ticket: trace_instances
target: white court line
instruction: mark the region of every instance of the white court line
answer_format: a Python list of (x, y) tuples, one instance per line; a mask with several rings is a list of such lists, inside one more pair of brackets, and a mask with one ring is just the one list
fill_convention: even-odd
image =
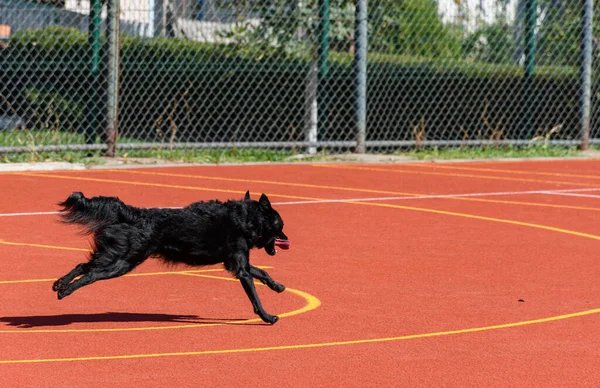
[(551, 192), (544, 192), (544, 194), (545, 194), (564, 196), (582, 197), (593, 198), (600, 198), (600, 195), (583, 194), (569, 193), (557, 192), (553, 192), (549, 191)]
[[(580, 196), (585, 197), (600, 198), (600, 196), (579, 194), (568, 194), (570, 193), (596, 191), (600, 191), (600, 188), (580, 188), (577, 189), (543, 190), (521, 191), (493, 192), (467, 193), (463, 194), (452, 194), (434, 195), (383, 197), (361, 198), (341, 199), (319, 200), (294, 201), (282, 202), (273, 202), (273, 205), (295, 205), (308, 204), (331, 203), (361, 202), (382, 201), (399, 200), (422, 199), (450, 198), (471, 197), (493, 196), (514, 195), (539, 194), (563, 195)], [(10, 213), (0, 213), (0, 217), (34, 216), (39, 215), (58, 215), (59, 211), (52, 211), (50, 212), (32, 212)], [(167, 207), (172, 209), (181, 207)]]

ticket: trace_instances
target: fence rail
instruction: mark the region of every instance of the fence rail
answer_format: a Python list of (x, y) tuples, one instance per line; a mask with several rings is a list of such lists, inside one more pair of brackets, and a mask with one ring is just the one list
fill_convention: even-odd
[(600, 29), (592, 18), (600, 6), (589, 0), (489, 0), (483, 1), (423, 0), (209, 0), (50, 0), (44, 1), (0, 0), (0, 154), (54, 151), (102, 151), (112, 156), (116, 149), (246, 148), (288, 150), (292, 152), (381, 152), (428, 147), (477, 147), (493, 145), (525, 146), (534, 143), (585, 147), (600, 143), (600, 87), (597, 69)]

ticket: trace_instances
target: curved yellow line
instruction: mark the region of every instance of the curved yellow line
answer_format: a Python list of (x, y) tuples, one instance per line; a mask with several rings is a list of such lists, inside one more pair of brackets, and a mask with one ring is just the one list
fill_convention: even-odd
[[(287, 317), (301, 314), (318, 308), (321, 304), (320, 300), (314, 296), (308, 293), (295, 289), (291, 289), (286, 287), (286, 291), (291, 292), (303, 298), (307, 301), (306, 305), (299, 309), (284, 313), (278, 314), (279, 317)], [(183, 275), (203, 277), (206, 278), (214, 278), (224, 280), (239, 281), (236, 279), (232, 278), (216, 277), (216, 276), (193, 273), (188, 273), (182, 272)], [(253, 319), (251, 320), (227, 322), (233, 324), (241, 324), (250, 322), (261, 321), (261, 319)], [(264, 285), (261, 283), (256, 282), (255, 284), (260, 285)]]
[[(144, 327), (120, 328), (77, 329), (22, 329), (0, 330), (0, 333), (22, 334), (39, 333), (76, 333), (99, 332), (115, 332), (138, 331), (149, 331), (179, 329), (185, 329), (203, 327), (255, 323), (253, 322), (263, 322), (259, 317), (240, 321), (229, 321), (214, 323), (206, 323), (179, 325)], [(281, 318), (298, 315), (318, 308), (321, 304), (320, 300), (316, 297), (308, 293), (291, 288), (286, 288), (286, 291), (301, 297), (306, 301), (305, 305), (298, 309), (283, 313), (277, 315)], [(217, 276), (205, 275), (195, 272), (184, 271), (180, 272), (160, 272), (125, 275), (126, 276), (145, 276), (170, 274), (202, 277), (212, 279), (237, 281), (236, 279)], [(47, 281), (47, 279), (14, 281), (8, 281), (0, 282), (0, 284), (5, 283)], [(206, 272), (213, 271), (223, 271), (221, 270), (202, 270)], [(255, 283), (258, 285), (264, 285), (261, 283)]]
[(0, 364), (34, 363), (106, 360), (133, 359), (165, 357), (184, 356), (192, 356), (218, 354), (243, 353), (280, 350), (315, 348), (337, 346), (396, 341), (451, 335), (455, 335), (476, 332), (494, 330), (550, 322), (595, 314), (600, 313), (600, 309), (593, 309), (585, 311), (557, 316), (511, 323), (465, 329), (417, 334), (392, 337), (369, 339), (330, 342), (266, 347), (214, 350), (182, 352), (138, 354), (107, 356), (96, 356), (64, 358), (34, 359), (12, 360), (0, 360)]

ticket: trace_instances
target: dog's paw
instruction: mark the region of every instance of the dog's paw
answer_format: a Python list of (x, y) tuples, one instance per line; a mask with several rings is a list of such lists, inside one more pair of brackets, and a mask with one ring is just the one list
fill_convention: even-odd
[(271, 288), (278, 293), (284, 292), (283, 291), (287, 288), (284, 285), (277, 283)]
[(64, 289), (59, 289), (57, 295), (58, 300), (60, 300), (67, 296), (66, 291), (65, 293)]
[(279, 317), (268, 314), (264, 315), (262, 315), (260, 316), (263, 321), (272, 325), (273, 324), (275, 324), (279, 319)]
[(55, 281), (52, 287), (52, 290), (56, 292), (57, 291), (64, 287), (64, 283), (62, 279), (59, 279)]

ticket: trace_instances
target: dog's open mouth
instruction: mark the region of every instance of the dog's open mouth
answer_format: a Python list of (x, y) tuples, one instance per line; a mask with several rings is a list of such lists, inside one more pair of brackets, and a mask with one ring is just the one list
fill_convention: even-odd
[(274, 244), (275, 246), (285, 250), (289, 249), (291, 244), (290, 245), (290, 241), (286, 239), (280, 239), (278, 238), (276, 239)]
[(276, 247), (286, 250), (290, 248), (290, 244), (289, 240), (285, 239), (276, 238), (276, 239), (270, 241), (264, 248), (267, 253), (268, 254), (272, 256), (276, 254), (277, 250), (276, 252), (275, 246)]

